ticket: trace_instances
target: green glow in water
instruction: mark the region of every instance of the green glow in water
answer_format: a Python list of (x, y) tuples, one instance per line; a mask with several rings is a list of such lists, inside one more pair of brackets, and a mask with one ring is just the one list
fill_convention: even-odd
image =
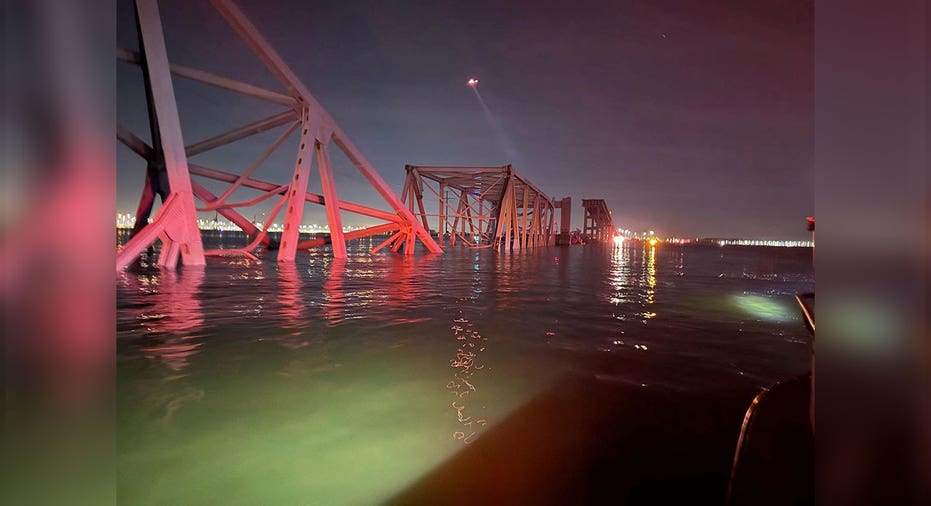
[[(448, 362), (426, 361), (436, 350), (400, 348), (390, 353), (372, 353), (358, 350), (335, 357), (339, 362), (327, 365), (317, 350), (299, 354), (304, 360), (279, 361), (280, 351), (253, 358), (237, 372), (206, 366), (189, 374), (170, 376), (160, 367), (124, 368), (125, 385), (159, 384), (149, 391), (122, 391), (118, 458), (120, 501), (129, 504), (308, 504), (334, 505), (375, 504), (389, 500), (465, 447), (452, 433), (463, 429), (450, 403), (454, 395), (445, 387), (451, 376)], [(523, 403), (532, 395), (512, 381), (505, 387), (492, 371), (475, 381), (478, 389), (472, 399), (459, 400), (460, 405), (469, 402), (469, 413), (496, 420)]]
[(739, 310), (756, 318), (764, 321), (781, 323), (795, 321), (799, 319), (798, 313), (794, 311), (794, 307), (790, 306), (788, 302), (773, 298), (759, 295), (743, 294), (731, 295), (731, 301)]

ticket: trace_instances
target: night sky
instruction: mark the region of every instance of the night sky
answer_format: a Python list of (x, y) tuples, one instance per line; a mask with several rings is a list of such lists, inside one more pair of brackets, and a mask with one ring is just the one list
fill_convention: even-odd
[[(239, 5), (399, 195), (406, 165), (512, 165), (552, 198), (573, 198), (573, 228), (581, 226), (583, 198), (605, 198), (618, 226), (638, 230), (651, 229), (664, 236), (806, 239), (804, 217), (813, 213), (813, 6), (811, 1), (671, 1), (543, 2), (458, 1), (394, 2), (239, 0)], [(206, 1), (164, 0), (160, 1), (170, 60), (277, 90), (284, 89)], [(186, 145), (280, 111), (282, 107), (178, 78), (174, 80)], [(118, 121), (145, 139), (149, 139), (140, 69), (118, 62)], [(194, 163), (237, 172), (244, 170), (285, 127), (191, 158)], [(119, 144), (117, 211), (134, 212), (142, 186), (145, 163)], [(363, 178), (331, 144), (340, 198), (387, 209)], [(255, 177), (281, 183), (291, 178), (297, 145), (296, 135), (260, 168)], [(119, 47), (138, 49), (131, 1), (118, 2)], [(491, 123), (465, 80), (472, 75), (480, 79), (479, 89), (492, 114)], [(303, 222), (325, 224), (323, 208), (308, 204)], [(377, 223), (366, 218), (343, 212), (345, 225)], [(319, 178), (314, 171), (309, 189), (319, 193)], [(206, 184), (220, 194), (225, 184)]]

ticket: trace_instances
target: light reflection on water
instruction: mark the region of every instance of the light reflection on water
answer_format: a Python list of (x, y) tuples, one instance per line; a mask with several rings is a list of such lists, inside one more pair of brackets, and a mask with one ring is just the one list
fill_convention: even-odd
[[(621, 321), (632, 318), (639, 320), (643, 323), (652, 318), (656, 317), (657, 313), (651, 310), (655, 301), (656, 283), (656, 246), (637, 248), (620, 244), (613, 247), (611, 258), (610, 282), (612, 290), (608, 295), (608, 300), (616, 306), (624, 305), (621, 310), (612, 315)], [(640, 305), (642, 312), (632, 314), (629, 310), (631, 305)]]
[(446, 385), (451, 391), (453, 398), (451, 405), (455, 411), (457, 421), (462, 425), (461, 430), (453, 431), (453, 437), (468, 445), (474, 440), (481, 428), (487, 424), (487, 420), (479, 416), (476, 412), (481, 412), (481, 406), (476, 407), (471, 401), (478, 393), (476, 376), (484, 366), (479, 359), (480, 355), (484, 352), (487, 340), (475, 329), (473, 323), (466, 318), (460, 313), (459, 317), (453, 320), (452, 330), (457, 343), (457, 350), (454, 358), (450, 361), (450, 365), (454, 372), (453, 377)]
[(369, 255), (355, 242), (346, 261), (332, 260), (323, 250), (300, 256), (295, 264), (277, 264), (273, 252), (257, 262), (246, 259), (213, 260), (206, 268), (164, 272), (147, 266), (130, 269), (118, 279), (118, 361), (120, 493), (131, 504), (260, 503), (369, 504), (385, 500), (460, 451), (566, 374), (669, 391), (695, 391), (710, 397), (739, 385), (753, 389), (809, 367), (806, 331), (794, 311), (793, 295), (812, 288), (810, 257), (805, 252), (781, 248), (702, 248), (587, 245), (568, 248), (542, 248), (509, 255), (453, 247), (444, 255)]

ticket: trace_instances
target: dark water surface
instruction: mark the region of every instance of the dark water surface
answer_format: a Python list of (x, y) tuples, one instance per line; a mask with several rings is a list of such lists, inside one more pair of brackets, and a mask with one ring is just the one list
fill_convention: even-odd
[[(809, 340), (792, 296), (814, 288), (810, 250), (781, 248), (585, 245), (508, 254), (452, 247), (444, 255), (368, 255), (371, 239), (350, 243), (350, 259), (336, 262), (323, 250), (299, 255), (296, 264), (277, 264), (272, 251), (259, 261), (211, 258), (207, 266), (166, 273), (144, 264), (132, 267), (118, 279), (118, 499), (124, 504), (491, 504), (659, 503), (685, 497), (694, 503), (721, 502), (743, 410), (761, 387), (809, 369)], [(228, 235), (208, 238), (208, 245), (241, 240)]]

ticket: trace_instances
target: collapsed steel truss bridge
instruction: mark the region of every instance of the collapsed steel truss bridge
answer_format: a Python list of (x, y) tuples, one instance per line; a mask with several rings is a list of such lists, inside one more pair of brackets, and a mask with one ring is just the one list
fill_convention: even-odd
[(585, 211), (582, 235), (586, 240), (609, 241), (614, 236), (615, 230), (612, 214), (609, 210), (604, 199), (583, 199), (582, 204)]
[[(261, 244), (270, 244), (266, 229), (284, 209), (284, 227), (278, 246), (277, 261), (292, 262), (298, 250), (330, 244), (334, 258), (346, 257), (345, 240), (390, 233), (390, 237), (372, 250), (389, 246), (396, 252), (403, 246), (405, 254), (413, 254), (418, 239), (429, 252), (443, 252), (427, 229), (393, 191), (241, 10), (230, 0), (209, 0), (212, 5), (283, 86), (283, 91), (275, 91), (198, 69), (170, 63), (167, 54), (157, 0), (135, 0), (140, 53), (118, 49), (117, 60), (141, 66), (145, 85), (152, 144), (148, 144), (126, 128), (118, 125), (116, 138), (147, 161), (147, 176), (136, 217), (139, 228), (117, 254), (116, 268), (121, 271), (154, 242), (162, 241), (159, 266), (174, 268), (179, 260), (186, 265), (204, 265), (206, 256), (239, 255), (255, 258), (252, 252)], [(283, 106), (284, 110), (277, 114), (188, 145), (184, 144), (172, 80), (173, 75)], [(277, 140), (246, 169), (240, 173), (210, 168), (188, 162), (188, 157), (223, 146), (268, 130), (287, 126)], [(387, 211), (339, 200), (330, 157), (330, 142), (340, 149), (389, 206)], [(216, 211), (241, 228), (252, 240), (246, 247), (232, 250), (204, 250), (197, 222), (197, 211)], [(287, 140), (296, 130), (299, 136), (291, 179), (286, 182), (263, 181), (250, 177), (256, 168)], [(325, 206), (330, 238), (299, 241), (304, 205), (308, 202)], [(274, 199), (275, 204), (262, 228), (255, 227), (238, 209), (255, 205), (267, 199)], [(341, 210), (381, 220), (385, 223), (349, 233), (343, 233)], [(228, 183), (228, 189), (219, 197), (192, 178), (191, 175)], [(322, 188), (322, 195), (306, 191), (314, 159)], [(251, 201), (230, 202), (231, 195), (241, 187), (259, 191)], [(156, 193), (162, 197), (162, 205), (151, 222), (147, 224)], [(202, 202), (201, 207), (195, 207), (195, 198)]]
[[(555, 205), (546, 195), (509, 165), (498, 167), (432, 167), (406, 165), (407, 174), (401, 197), (411, 213), (417, 215), (424, 229), (430, 230), (430, 218), (436, 218), (436, 234), (441, 245), (448, 239), (451, 246), (459, 243), (478, 248), (494, 248), (509, 251), (554, 244), (555, 236), (554, 231)], [(437, 213), (428, 213), (424, 201), (424, 197), (437, 199)]]

